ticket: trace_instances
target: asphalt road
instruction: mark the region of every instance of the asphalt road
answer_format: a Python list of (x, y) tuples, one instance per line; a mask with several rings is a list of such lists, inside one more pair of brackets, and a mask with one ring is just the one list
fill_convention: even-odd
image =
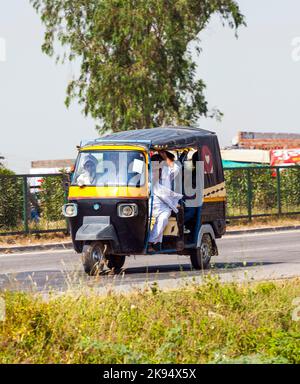
[[(195, 281), (203, 279), (203, 271), (193, 271), (188, 257), (173, 255), (132, 256), (127, 259), (122, 272), (113, 276), (106, 274), (96, 278), (87, 276), (83, 271), (79, 255), (70, 250), (55, 250), (51, 251), (41, 251), (26, 253), (0, 254), (0, 289), (49, 291), (53, 289), (63, 291), (80, 287), (93, 287), (106, 291), (113, 287), (118, 290), (125, 291), (156, 281), (160, 286), (172, 288), (188, 281)], [(300, 276), (300, 231), (288, 231), (284, 232), (227, 236), (218, 241), (220, 256), (212, 258), (212, 268), (204, 273), (218, 274), (223, 281), (240, 280), (257, 280), (274, 279)]]

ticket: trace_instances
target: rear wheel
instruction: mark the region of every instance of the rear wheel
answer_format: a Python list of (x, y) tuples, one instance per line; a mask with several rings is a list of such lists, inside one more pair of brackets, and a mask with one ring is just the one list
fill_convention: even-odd
[(94, 242), (90, 244), (85, 244), (83, 248), (82, 259), (84, 270), (88, 275), (93, 276), (99, 275), (103, 270), (105, 266), (106, 262), (106, 259), (104, 255), (104, 245), (100, 242)]
[(190, 256), (191, 260), (191, 263), (194, 269), (199, 270), (204, 269), (208, 269), (210, 265), (211, 256), (213, 255), (213, 246), (211, 238), (209, 234), (204, 234), (201, 242), (200, 247), (199, 247), (194, 250), (193, 251)]

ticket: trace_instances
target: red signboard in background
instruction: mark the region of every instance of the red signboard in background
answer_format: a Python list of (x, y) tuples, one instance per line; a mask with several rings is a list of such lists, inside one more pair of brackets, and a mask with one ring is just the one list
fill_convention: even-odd
[(271, 150), (270, 153), (270, 165), (272, 166), (287, 165), (300, 165), (300, 148), (295, 148), (297, 149), (285, 149)]

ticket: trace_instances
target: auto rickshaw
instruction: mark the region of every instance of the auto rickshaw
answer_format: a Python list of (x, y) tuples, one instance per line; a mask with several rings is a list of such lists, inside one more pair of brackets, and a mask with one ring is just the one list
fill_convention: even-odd
[[(172, 212), (163, 234), (163, 239), (160, 249), (153, 254), (176, 254), (189, 256), (193, 267), (197, 269), (209, 268), (211, 256), (219, 255), (216, 240), (225, 233), (225, 202), (226, 194), (222, 164), (217, 136), (213, 132), (191, 127), (170, 127), (157, 128), (125, 131), (108, 135), (90, 142), (82, 142), (78, 148), (79, 152), (70, 183), (68, 198), (68, 204), (63, 205), (63, 213), (69, 220), (69, 225), (74, 248), (77, 253), (82, 253), (83, 268), (88, 275), (97, 275), (106, 267), (119, 271), (123, 267), (126, 256), (149, 254), (148, 245), (150, 232), (155, 222), (152, 212), (153, 198), (153, 181), (151, 156), (162, 151), (168, 151), (175, 155), (176, 162), (183, 167), (178, 177), (182, 196), (178, 204), (177, 213)], [(191, 191), (187, 191), (187, 184), (192, 184)]]

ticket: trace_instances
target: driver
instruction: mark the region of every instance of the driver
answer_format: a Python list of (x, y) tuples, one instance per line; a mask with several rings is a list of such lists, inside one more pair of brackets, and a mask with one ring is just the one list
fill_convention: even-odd
[(96, 170), (98, 162), (96, 158), (93, 155), (89, 154), (85, 157), (83, 164), (83, 166), (84, 172), (78, 177), (77, 182), (78, 185), (95, 185), (96, 183)]

